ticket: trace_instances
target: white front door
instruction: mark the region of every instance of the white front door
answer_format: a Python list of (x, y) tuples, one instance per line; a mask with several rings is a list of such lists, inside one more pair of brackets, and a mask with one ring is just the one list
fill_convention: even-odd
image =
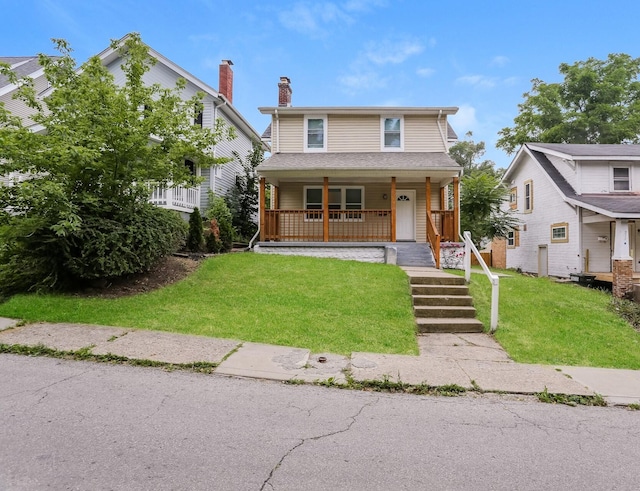
[(415, 240), (415, 190), (396, 190), (396, 240), (401, 241), (410, 241)]

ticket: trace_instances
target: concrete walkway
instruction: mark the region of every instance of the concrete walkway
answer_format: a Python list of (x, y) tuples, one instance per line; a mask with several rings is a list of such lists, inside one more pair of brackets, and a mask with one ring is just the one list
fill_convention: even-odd
[(386, 380), (416, 385), (424, 383), (433, 386), (455, 384), (469, 389), (520, 394), (530, 394), (546, 390), (550, 393), (577, 395), (602, 395), (609, 404), (640, 404), (640, 371), (522, 364), (513, 362), (497, 342), (488, 334), (430, 334), (417, 337), (421, 354), (414, 356), (357, 352), (348, 357), (327, 353), (313, 353), (304, 349), (153, 331), (89, 325), (41, 323), (19, 326), (16, 320), (0, 318), (0, 344), (34, 346), (42, 345), (61, 351), (85, 350), (96, 355), (111, 354), (137, 360), (147, 360), (176, 364), (210, 363), (216, 365), (215, 374), (286, 381), (297, 380), (308, 382), (325, 381), (345, 382), (345, 371), (349, 371), (356, 381)]

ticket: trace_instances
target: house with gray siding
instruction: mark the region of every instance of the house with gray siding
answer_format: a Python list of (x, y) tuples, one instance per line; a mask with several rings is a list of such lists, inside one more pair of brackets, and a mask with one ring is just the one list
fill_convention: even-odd
[[(233, 160), (221, 166), (202, 167), (188, 162), (195, 174), (202, 177), (204, 182), (197, 188), (171, 187), (153, 190), (151, 201), (158, 206), (188, 214), (196, 207), (206, 209), (208, 205), (208, 189), (216, 194), (224, 197), (235, 184), (236, 177), (242, 170), (242, 166), (232, 158), (235, 151), (243, 158), (250, 152), (254, 141), (261, 142), (261, 136), (233, 105), (233, 73), (231, 60), (223, 60), (219, 66), (219, 84), (217, 90), (150, 47), (149, 55), (157, 61), (144, 76), (144, 83), (149, 84), (158, 84), (163, 87), (174, 88), (178, 79), (186, 80), (186, 86), (182, 93), (186, 101), (198, 92), (204, 93), (202, 115), (194, 123), (211, 128), (215, 126), (217, 120), (222, 120), (227, 125), (235, 128), (236, 137), (232, 140), (219, 142), (211, 151), (218, 157), (226, 157)], [(0, 58), (0, 61), (8, 61), (20, 75), (29, 76), (34, 79), (38, 93), (46, 92), (48, 86), (43, 69), (39, 66), (37, 57), (25, 57), (23, 58)], [(22, 117), (25, 124), (29, 125), (30, 110), (20, 101), (11, 99), (16, 87), (11, 87), (0, 78), (0, 99), (11, 112)], [(117, 48), (109, 47), (98, 55), (102, 62), (114, 76), (117, 84), (125, 84), (125, 79), (121, 67), (123, 60)], [(127, 40), (128, 34), (118, 41), (117, 46), (121, 46)], [(20, 176), (4, 176), (4, 180), (9, 181)], [(266, 142), (262, 142), (265, 151), (270, 150)]]
[(539, 275), (578, 279), (586, 275), (602, 281), (615, 282), (617, 265), (625, 264), (629, 270), (626, 275), (640, 282), (640, 145), (620, 144), (566, 144), (526, 143), (520, 149), (505, 173), (502, 181), (510, 191), (508, 206), (515, 212), (520, 221), (520, 226), (509, 234), (506, 246), (506, 266)]

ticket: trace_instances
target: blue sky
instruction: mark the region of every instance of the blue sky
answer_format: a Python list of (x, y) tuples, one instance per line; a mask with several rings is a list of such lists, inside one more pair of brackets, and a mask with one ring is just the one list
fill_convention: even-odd
[(524, 92), (530, 90), (532, 77), (549, 82), (561, 81), (557, 65), (595, 58), (604, 59), (610, 53), (627, 53), (635, 57), (640, 56), (639, 2), (632, 0), (538, 0), (446, 1), (418, 0), (233, 0), (137, 0), (0, 0), (3, 12), (0, 33), (0, 56), (22, 56), (40, 53), (54, 54), (50, 38), (63, 38), (70, 42), (79, 63), (107, 48), (110, 39), (116, 39), (137, 30), (147, 44), (216, 89), (220, 59), (231, 59), (234, 64), (234, 104), (260, 133), (269, 124), (269, 118), (260, 114), (256, 107), (277, 105), (277, 85), (280, 75), (291, 78), (294, 106), (458, 106), (459, 113), (449, 120), (461, 139), (470, 130), (474, 140), (486, 142), (488, 158), (505, 168), (512, 158), (494, 146), (499, 129), (512, 125)]

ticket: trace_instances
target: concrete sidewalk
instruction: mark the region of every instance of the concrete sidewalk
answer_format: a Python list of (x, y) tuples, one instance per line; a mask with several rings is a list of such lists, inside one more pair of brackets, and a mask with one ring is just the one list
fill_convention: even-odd
[(381, 380), (436, 386), (455, 384), (469, 389), (520, 394), (530, 394), (546, 390), (550, 393), (577, 395), (601, 394), (609, 404), (623, 404), (640, 403), (640, 371), (573, 367), (559, 367), (515, 363), (491, 336), (484, 334), (430, 334), (418, 336), (420, 355), (414, 356), (357, 352), (348, 357), (327, 353), (313, 353), (304, 349), (153, 331), (89, 325), (41, 323), (21, 326), (15, 320), (0, 318), (0, 344), (34, 346), (41, 345), (58, 350), (69, 351), (87, 350), (94, 355), (111, 354), (138, 360), (148, 360), (174, 364), (211, 363), (216, 365), (215, 373), (226, 375), (288, 381), (293, 380), (343, 383), (347, 369), (356, 381)]

